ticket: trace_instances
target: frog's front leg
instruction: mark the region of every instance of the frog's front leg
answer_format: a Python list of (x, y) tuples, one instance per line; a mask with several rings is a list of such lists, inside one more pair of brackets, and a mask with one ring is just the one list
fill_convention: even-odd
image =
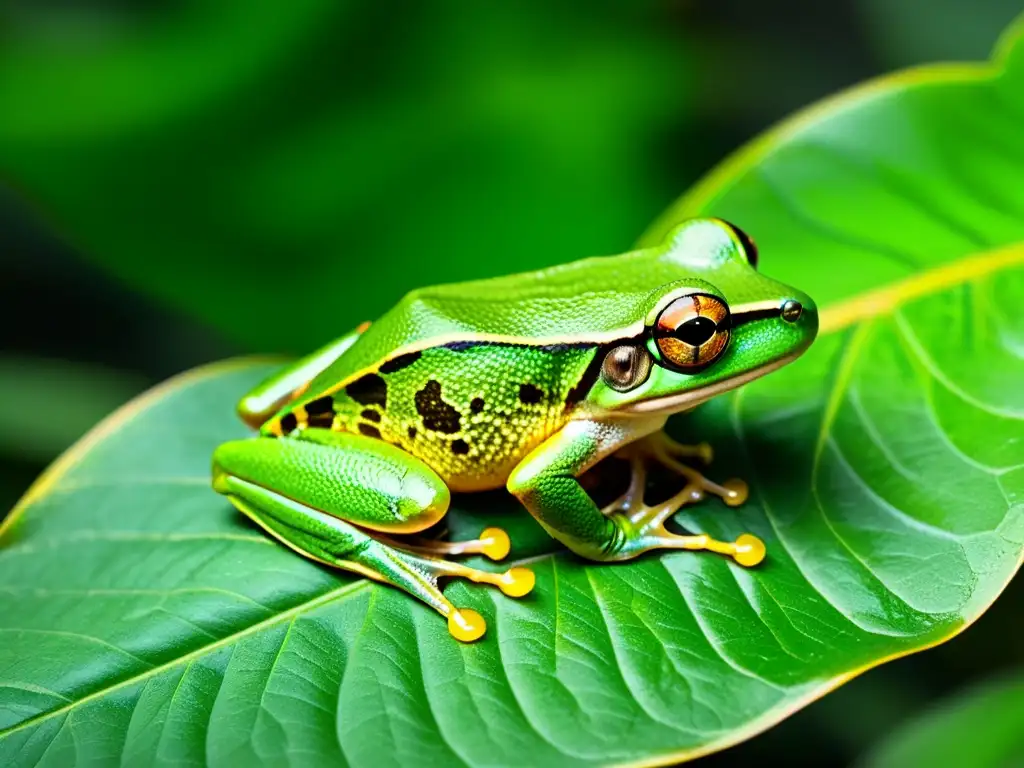
[(364, 322), (350, 332), (274, 373), (243, 396), (237, 405), (237, 412), (244, 422), (254, 429), (258, 429), (273, 413), (301, 394), (310, 381), (325, 369), (352, 346), (369, 326), (370, 322)]
[[(573, 421), (538, 447), (517, 467), (508, 480), (508, 488), (550, 534), (576, 553), (593, 560), (604, 561), (628, 560), (652, 549), (708, 550), (732, 556), (741, 565), (755, 565), (763, 559), (764, 547), (760, 539), (744, 533), (734, 542), (719, 542), (706, 535), (681, 536), (665, 530), (664, 521), (683, 504), (694, 499), (696, 488), (691, 482), (675, 497), (653, 508), (635, 505), (631, 511), (603, 513), (576, 479), (608, 455), (631, 443), (641, 444), (659, 433), (664, 417), (650, 419), (631, 418), (602, 421)], [(641, 472), (638, 485), (636, 473), (631, 484), (632, 494), (642, 493), (643, 476)]]
[[(447, 618), (450, 631), (458, 640), (473, 641), (485, 632), (485, 622), (476, 611), (456, 608), (439, 590), (438, 578), (458, 577), (499, 587), (506, 594), (518, 598), (533, 589), (533, 573), (524, 568), (513, 568), (503, 573), (491, 573), (407, 551), (388, 543), (394, 536), (421, 531), (439, 521), (446, 513), (451, 495), (442, 480), (425, 463), (396, 447), (369, 437), (314, 428), (302, 431), (301, 438), (256, 438), (225, 443), (216, 450), (213, 460), (214, 489), (228, 497), (235, 506), (278, 539), (307, 557), (396, 586), (419, 598)], [(462, 551), (493, 552), (493, 531), (479, 542), (461, 543)], [(446, 549), (460, 549), (454, 543)]]

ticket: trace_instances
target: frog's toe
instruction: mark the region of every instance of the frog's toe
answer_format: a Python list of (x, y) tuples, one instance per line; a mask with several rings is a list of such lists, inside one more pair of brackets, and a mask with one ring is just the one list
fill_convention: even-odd
[(504, 530), (494, 527), (489, 527), (482, 532), (478, 541), (479, 545), (479, 551), (490, 559), (495, 561), (499, 561), (503, 559), (509, 554), (511, 546), (510, 538)]
[(696, 444), (687, 444), (679, 443), (664, 432), (656, 433), (656, 441), (664, 451), (675, 457), (697, 458), (705, 465), (709, 465), (713, 462), (714, 454), (712, 446), (707, 441)]
[(448, 628), (451, 635), (456, 639), (462, 642), (473, 642), (482, 637), (486, 630), (486, 622), (479, 613), (471, 609), (455, 609), (448, 615)]
[(725, 490), (725, 494), (722, 497), (726, 504), (730, 506), (738, 506), (744, 503), (749, 497), (749, 489), (747, 483), (741, 479), (736, 478), (723, 482), (722, 486)]
[(488, 527), (482, 531), (477, 539), (451, 542), (429, 540), (420, 538), (408, 537), (401, 539), (388, 539), (392, 545), (405, 550), (439, 557), (481, 554), (497, 562), (508, 556), (511, 548), (510, 538), (504, 530), (496, 527)]
[(531, 570), (523, 567), (514, 567), (502, 573), (496, 573), (475, 569), (461, 564), (444, 561), (434, 561), (432, 570), (439, 576), (462, 578), (477, 583), (487, 584), (498, 587), (505, 595), (516, 598), (523, 597), (531, 592), (535, 584), (535, 576)]
[(728, 506), (738, 506), (746, 501), (749, 494), (747, 485), (742, 479), (734, 478), (720, 484), (713, 481), (695, 469), (679, 461), (680, 456), (689, 455), (701, 458), (705, 464), (710, 463), (712, 454), (710, 445), (704, 443), (694, 446), (682, 446), (661, 433), (649, 439), (649, 443), (645, 447), (649, 456), (663, 466), (686, 479), (687, 486), (701, 493), (707, 493), (720, 497)]
[(761, 539), (751, 534), (742, 534), (733, 542), (716, 540), (705, 534), (689, 535), (676, 535), (661, 528), (646, 535), (636, 551), (646, 551), (660, 549), (704, 550), (729, 556), (739, 565), (746, 567), (754, 567), (764, 560), (766, 553), (765, 545)]
[(507, 571), (499, 577), (497, 585), (505, 595), (512, 597), (522, 597), (530, 593), (535, 585), (535, 576), (533, 572), (528, 569), (520, 567), (516, 567)]

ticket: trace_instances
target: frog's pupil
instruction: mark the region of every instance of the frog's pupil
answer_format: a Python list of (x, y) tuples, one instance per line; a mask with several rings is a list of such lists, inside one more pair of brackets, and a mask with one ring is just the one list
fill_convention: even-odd
[(716, 323), (710, 318), (703, 316), (698, 316), (689, 319), (680, 325), (676, 330), (675, 336), (680, 340), (690, 345), (698, 347), (706, 342), (713, 337), (717, 329)]

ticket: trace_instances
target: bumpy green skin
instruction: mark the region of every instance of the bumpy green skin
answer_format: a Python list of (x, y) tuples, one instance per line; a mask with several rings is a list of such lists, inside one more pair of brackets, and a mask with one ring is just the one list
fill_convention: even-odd
[[(466, 348), (435, 347), (399, 360), (400, 367), (387, 365), (355, 380), (351, 386), (333, 393), (330, 423), (334, 429), (373, 436), (404, 449), (432, 466), (452, 490), (465, 492), (501, 487), (522, 457), (565, 424), (573, 409), (566, 406), (570, 393), (594, 359), (595, 347), (537, 347), (482, 344)], [(266, 426), (263, 433), (272, 434), (272, 426)]]
[[(434, 524), (447, 510), (448, 490), (471, 491), (507, 486), (551, 534), (583, 557), (620, 561), (657, 546), (679, 546), (637, 531), (625, 515), (604, 515), (577, 482), (577, 476), (614, 451), (660, 429), (668, 415), (795, 358), (813, 341), (818, 324), (812, 299), (765, 276), (752, 267), (736, 232), (717, 220), (694, 220), (678, 227), (663, 246), (610, 257), (593, 258), (538, 272), (414, 291), (366, 330), (349, 334), (260, 385), (240, 403), (240, 414), (251, 424), (261, 423), (259, 438), (223, 445), (214, 456), (215, 488), (278, 537), (305, 554), (382, 579), (407, 590), (449, 615), (435, 582), (446, 568), (380, 543), (367, 530), (406, 534)], [(685, 373), (659, 359), (649, 331), (667, 300), (694, 291), (715, 295), (730, 306), (737, 323), (726, 351), (709, 368)], [(645, 345), (656, 358), (647, 380), (626, 392), (616, 390), (599, 375), (607, 350), (620, 344)], [(804, 311), (797, 321), (783, 321), (778, 311), (786, 301), (799, 301)], [(279, 408), (269, 419), (270, 402)]]
[(231, 468), (231, 476), (272, 489), (278, 494), (314, 506), (320, 511), (369, 529), (414, 532), (430, 526), (446, 513), (450, 498), (449, 489), (429, 467), (414, 456), (386, 443), (361, 435), (316, 428), (305, 429), (301, 439), (235, 441), (224, 444), (217, 451), (217, 466)]

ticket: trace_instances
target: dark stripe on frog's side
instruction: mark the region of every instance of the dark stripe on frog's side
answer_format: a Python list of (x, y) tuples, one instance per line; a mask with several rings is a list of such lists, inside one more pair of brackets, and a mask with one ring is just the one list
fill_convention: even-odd
[(332, 396), (327, 395), (305, 403), (304, 407), (307, 414), (311, 416), (326, 414), (328, 413), (333, 414), (333, 407), (334, 401)]
[(586, 342), (561, 342), (546, 344), (530, 344), (525, 342), (480, 340), (467, 340), (448, 342), (428, 349), (444, 348), (452, 351), (459, 352), (481, 346), (497, 346), (509, 348), (527, 348), (554, 354), (571, 349), (581, 349), (594, 348), (597, 344)]
[(457, 433), (460, 429), (461, 415), (457, 409), (442, 399), (440, 383), (435, 380), (429, 380), (423, 388), (415, 393), (415, 405), (417, 413), (421, 416), (424, 427), (429, 430), (451, 434)]
[(598, 380), (605, 356), (613, 347), (609, 345), (597, 349), (593, 358), (574, 387), (570, 389), (566, 396), (565, 407), (566, 411), (571, 410), (586, 398), (594, 384)]
[(419, 360), (422, 355), (421, 351), (416, 351), (398, 355), (385, 361), (379, 368), (379, 372), (383, 374), (389, 374), (409, 366)]

